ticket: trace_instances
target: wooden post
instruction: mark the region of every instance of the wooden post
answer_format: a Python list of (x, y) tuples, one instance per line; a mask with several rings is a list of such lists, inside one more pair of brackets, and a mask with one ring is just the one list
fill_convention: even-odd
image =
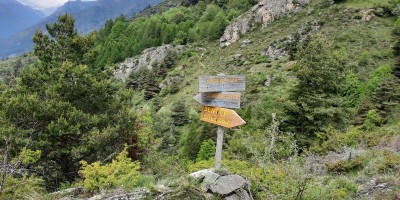
[(217, 135), (216, 153), (215, 154), (215, 169), (217, 170), (221, 168), (222, 149), (223, 143), (223, 139), (225, 131), (225, 128), (221, 126), (218, 126)]

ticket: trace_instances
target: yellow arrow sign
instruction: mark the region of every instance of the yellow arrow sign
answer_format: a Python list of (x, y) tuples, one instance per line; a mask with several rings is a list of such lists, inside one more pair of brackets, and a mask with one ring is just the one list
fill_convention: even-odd
[(203, 106), (202, 108), (201, 117), (201, 121), (203, 121), (207, 122), (221, 126), (228, 128), (231, 128), (242, 125), (246, 123), (234, 110), (224, 108), (216, 107)]

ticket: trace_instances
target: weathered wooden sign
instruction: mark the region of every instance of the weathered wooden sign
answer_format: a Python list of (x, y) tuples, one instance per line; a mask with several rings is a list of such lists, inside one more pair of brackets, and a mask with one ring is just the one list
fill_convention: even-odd
[(222, 107), (229, 108), (240, 108), (240, 100), (241, 94), (237, 92), (212, 92), (208, 93), (200, 93), (193, 97), (196, 101), (203, 105), (208, 106)]
[(227, 128), (231, 128), (242, 125), (246, 123), (234, 110), (224, 108), (205, 106), (202, 107), (201, 117), (201, 121), (203, 121), (218, 125)]
[(245, 76), (241, 75), (222, 75), (218, 76), (200, 76), (199, 79), (199, 92), (220, 92), (239, 91), (244, 91), (245, 89)]

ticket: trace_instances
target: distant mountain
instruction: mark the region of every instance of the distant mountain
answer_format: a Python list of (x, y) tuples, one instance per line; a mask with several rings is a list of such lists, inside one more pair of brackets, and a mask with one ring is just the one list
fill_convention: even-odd
[[(142, 10), (151, 5), (154, 5), (164, 0), (109, 0), (87, 1), (82, 1), (78, 0), (76, 1), (70, 1), (59, 8), (52, 14), (44, 19), (39, 23), (12, 36), (7, 38), (0, 38), (0, 57), (7, 57), (21, 54), (28, 51), (32, 50), (33, 45), (32, 38), (35, 32), (39, 28), (45, 30), (45, 24), (51, 24), (56, 22), (59, 15), (67, 13), (72, 14), (76, 20), (75, 24), (80, 33), (84, 34), (100, 28), (104, 25), (105, 21), (109, 19), (114, 19), (121, 15), (130, 16)], [(1, 2), (6, 0), (0, 0)]]
[(24, 5), (16, 0), (0, 0), (0, 37), (7, 37), (17, 33), (37, 23), (42, 19), (45, 18), (45, 14), (38, 10), (34, 10), (28, 6)]

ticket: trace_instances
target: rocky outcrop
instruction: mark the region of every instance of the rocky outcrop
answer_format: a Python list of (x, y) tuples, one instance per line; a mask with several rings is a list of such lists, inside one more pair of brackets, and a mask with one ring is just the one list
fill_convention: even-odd
[(175, 46), (169, 44), (163, 46), (155, 47), (144, 50), (142, 54), (139, 56), (134, 57), (126, 59), (125, 61), (119, 64), (118, 65), (117, 69), (114, 74), (116, 78), (120, 79), (125, 80), (133, 70), (135, 70), (143, 68), (147, 68), (151, 69), (153, 64), (156, 62), (159, 62), (164, 60), (170, 51), (180, 52), (185, 49), (185, 46), (181, 45)]
[(249, 190), (249, 182), (241, 176), (237, 175), (232, 175), (222, 171), (222, 173), (216, 173), (209, 169), (205, 169), (188, 175), (193, 178), (202, 180), (201, 189), (204, 192), (210, 195), (216, 195), (224, 197), (225, 200), (253, 200), (253, 199)]
[(277, 18), (288, 13), (296, 11), (300, 9), (302, 5), (308, 4), (312, 0), (262, 0), (249, 11), (244, 14), (240, 17), (234, 22), (226, 28), (223, 35), (220, 39), (220, 47), (228, 46), (232, 43), (237, 41), (240, 37), (242, 35), (250, 31), (257, 24), (262, 24), (262, 26), (267, 26), (271, 22)]
[(261, 54), (267, 56), (271, 59), (275, 60), (289, 55), (289, 51), (291, 51), (291, 48), (296, 47), (298, 44), (303, 42), (309, 38), (311, 34), (312, 34), (317, 31), (320, 27), (320, 23), (318, 21), (314, 21), (306, 25), (296, 33), (289, 36), (281, 40), (275, 41), (266, 48), (265, 50), (261, 51)]

